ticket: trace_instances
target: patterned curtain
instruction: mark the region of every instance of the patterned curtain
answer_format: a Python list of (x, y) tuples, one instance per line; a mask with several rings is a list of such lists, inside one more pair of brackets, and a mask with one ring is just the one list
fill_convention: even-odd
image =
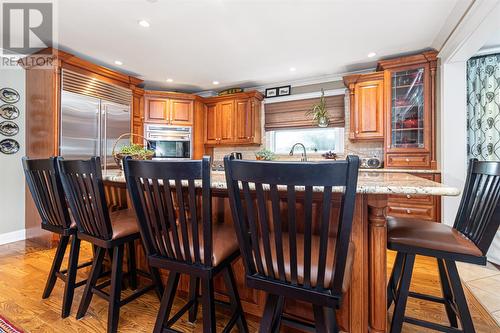
[(500, 160), (500, 53), (490, 55), (472, 58), (467, 62), (467, 110), (468, 118), (467, 125), (468, 137), (467, 152), (469, 158), (475, 158), (482, 160), (496, 161)]

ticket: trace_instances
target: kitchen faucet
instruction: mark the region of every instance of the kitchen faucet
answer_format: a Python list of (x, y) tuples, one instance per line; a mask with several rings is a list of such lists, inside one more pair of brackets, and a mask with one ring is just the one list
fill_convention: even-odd
[(293, 156), (295, 147), (299, 145), (300, 146), (302, 147), (303, 151), (301, 159), (302, 163), (303, 162), (307, 161), (307, 158), (306, 149), (304, 145), (305, 144), (299, 143), (295, 143), (292, 147), (289, 154), (291, 156)]

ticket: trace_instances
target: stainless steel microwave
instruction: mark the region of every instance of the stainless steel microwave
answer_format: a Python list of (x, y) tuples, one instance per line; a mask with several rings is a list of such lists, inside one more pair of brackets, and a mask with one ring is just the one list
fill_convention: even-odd
[(192, 156), (192, 127), (171, 126), (156, 124), (145, 124), (145, 136), (149, 143), (150, 149), (155, 151), (154, 159), (190, 159)]

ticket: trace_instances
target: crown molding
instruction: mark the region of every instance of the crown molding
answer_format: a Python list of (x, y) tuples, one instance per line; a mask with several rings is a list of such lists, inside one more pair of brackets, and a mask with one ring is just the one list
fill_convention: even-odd
[[(244, 88), (245, 91), (256, 90), (264, 93), (266, 88), (284, 86), (290, 85), (292, 87), (297, 87), (336, 81), (342, 81), (344, 76), (356, 74), (361, 74), (374, 72), (376, 69), (375, 67), (356, 71), (347, 72), (338, 74), (330, 74), (311, 77), (292, 80), (275, 82), (264, 85), (256, 86), (252, 87)], [(217, 94), (214, 90), (205, 90), (194, 94), (204, 97), (212, 97), (214, 93)]]
[(275, 82), (269, 84), (246, 88), (246, 90), (252, 90), (265, 91), (266, 88), (284, 86), (289, 85), (292, 87), (297, 87), (336, 81), (342, 81), (344, 76), (355, 74), (361, 74), (373, 72), (377, 68), (371, 68), (367, 69), (336, 74), (330, 74), (311, 77), (293, 80)]
[(475, 55), (476, 56), (488, 55), (491, 54), (500, 53), (500, 45), (498, 46), (497, 46), (485, 48), (480, 49)]
[[(308, 93), (296, 94), (285, 96), (269, 98), (264, 98), (264, 104), (270, 104), (274, 103), (290, 101), (308, 99), (317, 98), (321, 97), (321, 92), (312, 92)], [(340, 89), (324, 90), (324, 97), (332, 96), (345, 95), (346, 88), (341, 88)]]

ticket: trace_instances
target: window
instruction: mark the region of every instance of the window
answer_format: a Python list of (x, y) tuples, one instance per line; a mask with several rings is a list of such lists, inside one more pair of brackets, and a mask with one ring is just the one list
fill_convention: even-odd
[(336, 127), (330, 127), (328, 128), (296, 129), (287, 129), (271, 131), (267, 132), (268, 142), (268, 146), (270, 150), (277, 154), (289, 154), (292, 146), (297, 142), (304, 144), (308, 153), (323, 153), (331, 150), (337, 153), (343, 153), (344, 147), (344, 128)]

